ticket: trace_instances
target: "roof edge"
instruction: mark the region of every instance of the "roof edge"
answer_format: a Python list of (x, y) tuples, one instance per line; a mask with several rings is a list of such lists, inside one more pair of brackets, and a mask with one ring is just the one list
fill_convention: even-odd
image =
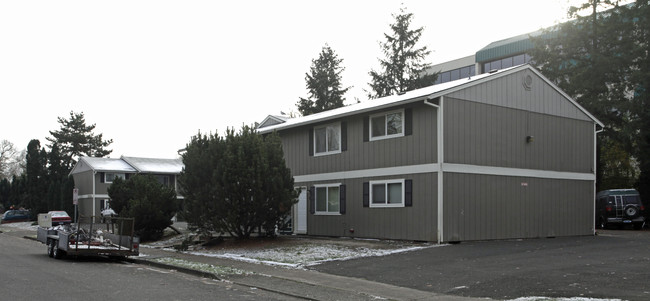
[[(471, 76), (477, 78), (473, 80), (460, 79), (451, 83), (457, 82), (455, 85), (429, 93), (418, 94), (412, 97), (394, 101), (389, 101), (383, 104), (375, 106), (364, 107), (357, 109), (340, 111), (340, 113), (328, 114), (321, 118), (314, 118), (316, 114), (308, 116), (313, 117), (288, 124), (286, 122), (274, 125), (267, 128), (258, 128), (257, 132), (261, 134), (270, 133), (277, 130), (284, 130), (350, 116), (400, 105), (408, 104), (427, 99), (433, 99), (473, 86), (477, 85), (524, 70), (530, 70), (538, 76), (590, 118), (594, 122), (604, 128), (604, 124), (594, 116), (540, 72), (529, 64), (523, 64), (494, 72)], [(376, 101), (393, 97), (404, 97), (401, 95), (393, 95), (369, 101)], [(435, 85), (407, 92), (410, 93), (437, 86), (439, 85)], [(333, 110), (337, 110), (350, 107), (344, 107)], [(458, 82), (463, 80), (467, 82)]]

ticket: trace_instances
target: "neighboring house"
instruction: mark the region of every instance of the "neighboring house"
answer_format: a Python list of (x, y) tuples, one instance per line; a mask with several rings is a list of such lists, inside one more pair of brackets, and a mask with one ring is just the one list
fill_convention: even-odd
[(156, 177), (160, 183), (175, 188), (179, 199), (184, 198), (178, 194), (177, 179), (183, 168), (183, 164), (181, 159), (166, 159), (148, 158), (126, 157), (122, 156), (120, 159), (110, 158), (81, 157), (70, 173), (74, 177), (75, 185), (78, 190), (78, 206), (79, 216), (91, 217), (94, 216), (99, 217), (101, 210), (110, 207), (110, 199), (108, 193), (108, 188), (113, 181), (117, 178), (127, 179), (134, 174), (150, 174)]
[(596, 134), (604, 125), (535, 69), (526, 64), (505, 70), (483, 74), (336, 109), (257, 128), (260, 135), (277, 131), (282, 140), (285, 159), (301, 192), (298, 203), (294, 208), (294, 232), (326, 236), (339, 236), (445, 242), (476, 240), (586, 235), (594, 234), (595, 161)]

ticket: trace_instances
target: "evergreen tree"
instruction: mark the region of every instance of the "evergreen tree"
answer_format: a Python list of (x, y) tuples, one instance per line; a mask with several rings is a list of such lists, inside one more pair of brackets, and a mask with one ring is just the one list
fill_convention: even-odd
[(46, 194), (48, 185), (47, 170), (47, 153), (44, 148), (41, 148), (39, 140), (34, 139), (29, 142), (27, 149), (26, 162), (26, 171), (25, 176), (27, 191), (24, 205), (35, 213), (47, 212), (47, 207)]
[(114, 141), (111, 139), (107, 140), (103, 140), (103, 134), (99, 134), (95, 135), (93, 132), (96, 126), (95, 124), (87, 125), (85, 120), (84, 113), (76, 113), (71, 111), (69, 120), (58, 116), (57, 120), (60, 125), (60, 130), (56, 131), (50, 131), (51, 137), (46, 138), (50, 143), (49, 147), (51, 148), (57, 145), (60, 151), (62, 159), (62, 166), (69, 170), (76, 164), (78, 157), (82, 156), (99, 157), (103, 157), (110, 154), (113, 150), (105, 149)]
[(633, 20), (633, 22), (626, 21), (632, 26), (632, 34), (627, 38), (632, 40), (631, 55), (634, 59), (631, 75), (629, 79), (629, 83), (634, 92), (634, 107), (633, 112), (637, 113), (634, 128), (638, 130), (638, 134), (634, 136), (638, 139), (638, 148), (636, 152), (636, 156), (639, 163), (640, 174), (638, 182), (636, 186), (642, 197), (646, 202), (646, 209), (650, 204), (650, 55), (649, 51), (650, 45), (650, 2), (638, 0), (631, 6), (625, 6), (623, 9), (627, 16), (626, 20)]
[(10, 207), (11, 183), (8, 179), (4, 178), (0, 180), (0, 210), (3, 211)]
[(437, 77), (438, 73), (424, 73), (431, 65), (425, 62), (426, 58), (431, 52), (426, 46), (418, 48), (417, 44), (421, 36), (424, 29), (423, 27), (412, 30), (410, 27), (413, 17), (413, 13), (407, 13), (405, 8), (400, 8), (400, 14), (393, 14), (395, 21), (390, 27), (392, 32), (389, 34), (383, 34), (387, 41), (379, 43), (386, 58), (379, 60), (381, 67), (380, 71), (370, 70), (371, 81), (369, 84), (372, 90), (368, 95), (369, 98), (377, 98), (400, 93), (428, 86), (433, 85)]
[(24, 174), (20, 176), (13, 175), (11, 183), (11, 187), (8, 207), (13, 206), (17, 208), (24, 207), (28, 206), (27, 202), (27, 198), (28, 194), (26, 182), (26, 175)]
[[(632, 162), (637, 142), (638, 129), (635, 121), (638, 120), (632, 95), (634, 90), (629, 81), (633, 67), (633, 62), (637, 59), (631, 50), (637, 43), (632, 29), (636, 23), (631, 21), (627, 7), (620, 7), (608, 1), (591, 0), (578, 7), (572, 7), (568, 14), (576, 19), (549, 29), (540, 37), (532, 38), (535, 47), (531, 52), (534, 63), (540, 71), (606, 125), (605, 130), (598, 136), (597, 181), (598, 191), (618, 184), (633, 182), (637, 172)], [(598, 13), (597, 9), (603, 7), (611, 8), (605, 13)], [(616, 177), (610, 178), (603, 172), (615, 173)], [(579, 15), (584, 11), (592, 12), (587, 16)], [(618, 171), (604, 170), (615, 166)], [(615, 145), (617, 150), (603, 148)], [(628, 179), (620, 179), (622, 175)]]
[(127, 180), (116, 178), (108, 189), (108, 193), (111, 200), (112, 208), (122, 217), (130, 217), (135, 218), (135, 222), (134, 227), (137, 234), (144, 240), (151, 240), (160, 238), (162, 236), (164, 229), (172, 224), (171, 218), (176, 214), (177, 206), (176, 194), (173, 188), (163, 185), (153, 175), (147, 175), (139, 174), (131, 177)]
[(293, 178), (285, 163), (280, 141), (277, 133), (264, 136), (259, 135), (250, 127), (245, 126), (237, 134), (233, 129), (228, 130), (225, 137), (198, 134), (192, 138), (183, 155), (184, 169), (179, 180), (185, 195), (188, 222), (208, 230), (229, 234), (241, 238), (248, 238), (255, 230), (262, 228), (269, 235), (274, 235), (274, 229), (291, 211), (291, 207), (297, 200), (297, 194), (293, 187)]
[(309, 92), (309, 98), (301, 98), (297, 105), (299, 111), (304, 116), (344, 106), (345, 97), (343, 96), (350, 88), (342, 88), (341, 79), (341, 73), (346, 69), (340, 66), (343, 60), (338, 58), (335, 52), (326, 44), (322, 49), (319, 55), (318, 59), (312, 60), (312, 65), (310, 68), (310, 72), (305, 74), (306, 86)]

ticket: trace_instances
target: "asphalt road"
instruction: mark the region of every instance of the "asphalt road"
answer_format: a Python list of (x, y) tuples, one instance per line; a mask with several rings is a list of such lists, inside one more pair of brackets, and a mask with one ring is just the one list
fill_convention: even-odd
[(535, 296), (562, 297), (618, 298), (625, 300), (650, 300), (650, 231), (607, 230), (597, 236), (532, 239), (524, 240), (469, 242), (380, 257), (326, 263), (312, 267), (317, 271), (350, 277), (354, 277), (432, 292), (472, 297), (486, 297), (496, 299), (510, 299)]
[(35, 241), (0, 233), (0, 249), (3, 253), (0, 257), (0, 300), (171, 300), (292, 300), (288, 296), (277, 294), (262, 290), (240, 286), (230, 283), (197, 277), (173, 271), (135, 264), (125, 263), (101, 258), (79, 259), (75, 260), (67, 259), (56, 260), (47, 256), (45, 245)]

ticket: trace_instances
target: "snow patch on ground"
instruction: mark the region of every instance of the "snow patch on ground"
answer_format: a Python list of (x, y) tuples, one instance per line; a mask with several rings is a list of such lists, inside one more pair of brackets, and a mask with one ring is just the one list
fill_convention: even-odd
[(12, 223), (2, 224), (2, 228), (9, 228), (17, 230), (26, 230), (37, 231), (38, 227), (38, 225), (33, 225), (33, 222), (15, 222), (17, 223)]
[(520, 297), (520, 298), (509, 300), (510, 301), (623, 301), (620, 299), (610, 299), (588, 298), (582, 297), (560, 298), (538, 297)]
[(231, 275), (249, 275), (254, 273), (245, 271), (230, 267), (218, 266), (203, 263), (199, 263), (176, 258), (165, 257), (167, 258), (162, 258), (150, 259), (152, 261), (173, 266), (185, 268), (214, 274), (218, 276)]
[(230, 259), (247, 262), (296, 268), (320, 264), (325, 262), (375, 256), (381, 256), (441, 246), (436, 244), (428, 244), (421, 246), (397, 246), (393, 249), (379, 249), (332, 244), (304, 244), (304, 245), (258, 250), (248, 250), (244, 249), (230, 250), (226, 252), (212, 251), (193, 251), (187, 252), (188, 254), (211, 257)]

